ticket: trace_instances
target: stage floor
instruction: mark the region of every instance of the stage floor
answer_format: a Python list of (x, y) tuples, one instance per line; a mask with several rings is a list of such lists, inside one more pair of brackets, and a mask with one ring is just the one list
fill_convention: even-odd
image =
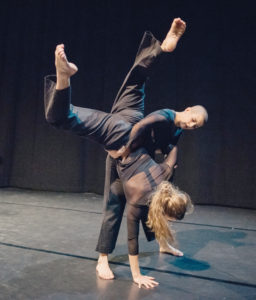
[(77, 300), (82, 299), (127, 299), (131, 300), (142, 299), (180, 299), (256, 299), (256, 210), (209, 206), (196, 206), (193, 214), (185, 217), (184, 221), (175, 223), (174, 227), (176, 231), (179, 248), (185, 253), (184, 257), (179, 258), (165, 254), (159, 254), (156, 241), (147, 242), (142, 231), (140, 237), (140, 263), (143, 273), (154, 277), (160, 283), (158, 287), (150, 290), (138, 288), (132, 281), (128, 262), (126, 236), (126, 218), (124, 217), (116, 249), (110, 257), (111, 265), (117, 279), (110, 281), (101, 280), (97, 278), (95, 270), (97, 255), (95, 248), (100, 228), (102, 217), (102, 196), (88, 193), (79, 194), (67, 193), (43, 192), (1, 188), (0, 193), (0, 300), (31, 299)]

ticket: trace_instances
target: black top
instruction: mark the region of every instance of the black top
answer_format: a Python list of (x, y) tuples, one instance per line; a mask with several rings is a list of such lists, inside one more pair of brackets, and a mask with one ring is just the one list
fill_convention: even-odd
[(131, 151), (143, 145), (152, 156), (154, 150), (159, 149), (165, 154), (169, 153), (171, 149), (168, 145), (176, 145), (182, 132), (181, 128), (175, 126), (174, 122), (175, 116), (175, 111), (168, 109), (162, 109), (154, 112), (148, 115), (143, 119), (133, 126), (133, 128), (129, 136), (129, 140), (127, 144), (130, 147)]
[(148, 153), (145, 148), (139, 148), (130, 154), (124, 161), (118, 160), (117, 164), (117, 168), (118, 174), (123, 184), (125, 194), (127, 202), (131, 204), (138, 205), (144, 205), (144, 206), (148, 204), (148, 197), (154, 188), (164, 180), (168, 180), (172, 172), (172, 168), (165, 163), (158, 164), (152, 159)]
[[(145, 230), (148, 212), (148, 203), (150, 195), (155, 188), (159, 184), (164, 180), (168, 180), (172, 174), (174, 165), (176, 161), (176, 154), (171, 167), (165, 163), (157, 164), (149, 155), (145, 148), (140, 148), (132, 152), (124, 161), (118, 160), (117, 165), (117, 169), (119, 176), (122, 181), (127, 202), (127, 217), (128, 239), (128, 249), (130, 255), (137, 255), (139, 250), (138, 244), (139, 226), (141, 220)], [(173, 151), (168, 155), (171, 156)]]

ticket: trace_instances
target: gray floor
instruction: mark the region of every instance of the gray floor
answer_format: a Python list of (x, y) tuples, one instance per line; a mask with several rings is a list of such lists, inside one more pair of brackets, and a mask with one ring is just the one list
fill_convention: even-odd
[(139, 289), (132, 281), (128, 263), (126, 237), (126, 220), (123, 222), (116, 249), (110, 257), (111, 261), (111, 266), (116, 276), (116, 280), (106, 281), (98, 279), (95, 273), (97, 254), (94, 250), (96, 244), (102, 217), (102, 197), (94, 194), (75, 194), (31, 191), (14, 189), (0, 189), (0, 299), (57, 299), (61, 300), (70, 299), (168, 299), (256, 299), (256, 211), (252, 210), (207, 206), (196, 206), (195, 212), (173, 226), (176, 231), (180, 249), (185, 253), (185, 257), (179, 258), (164, 254), (159, 254), (156, 242), (147, 243), (142, 232), (140, 239), (140, 263), (144, 273), (155, 277), (161, 284), (153, 290)]

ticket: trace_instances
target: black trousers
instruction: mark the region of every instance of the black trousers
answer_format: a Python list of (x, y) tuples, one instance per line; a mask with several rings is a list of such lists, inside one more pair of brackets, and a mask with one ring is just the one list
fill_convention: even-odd
[[(145, 32), (136, 55), (135, 62), (127, 75), (119, 91), (114, 102), (110, 113), (82, 107), (78, 107), (71, 104), (71, 88), (58, 91), (55, 87), (55, 76), (47, 76), (45, 79), (45, 112), (46, 120), (55, 127), (71, 131), (78, 135), (92, 139), (100, 143), (106, 148), (110, 150), (120, 147), (126, 143), (129, 137), (130, 130), (132, 126), (144, 117), (144, 112), (145, 84), (154, 64), (162, 53), (159, 40), (158, 42), (150, 32)], [(121, 181), (118, 177), (116, 169), (115, 160), (107, 155), (106, 164), (105, 182), (104, 193), (104, 211), (102, 224), (96, 250), (102, 253), (111, 253), (115, 247), (126, 202)], [(147, 240), (152, 240), (153, 234), (143, 225)], [(118, 123), (120, 125), (114, 126)]]

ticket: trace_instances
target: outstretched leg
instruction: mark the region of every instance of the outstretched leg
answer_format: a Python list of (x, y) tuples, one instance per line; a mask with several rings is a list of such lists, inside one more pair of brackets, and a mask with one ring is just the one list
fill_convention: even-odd
[(111, 109), (111, 113), (120, 115), (122, 117), (127, 121), (132, 124), (134, 124), (144, 117), (144, 104), (145, 92), (144, 90), (146, 81), (151, 72), (154, 65), (159, 56), (162, 54), (161, 43), (153, 36), (151, 32), (145, 32), (142, 39), (133, 65), (127, 75), (121, 87), (118, 92), (115, 100)]

